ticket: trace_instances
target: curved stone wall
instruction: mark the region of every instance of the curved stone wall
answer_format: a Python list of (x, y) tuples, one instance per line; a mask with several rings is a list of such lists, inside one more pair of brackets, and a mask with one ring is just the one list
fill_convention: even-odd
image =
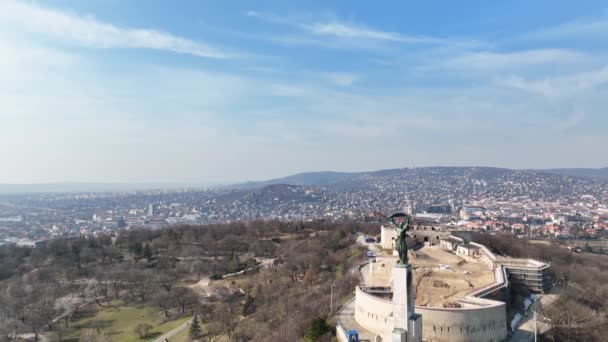
[[(487, 342), (502, 341), (507, 337), (506, 306), (505, 302), (470, 297), (459, 301), (463, 308), (433, 308), (416, 306), (416, 313), (422, 315), (423, 340), (428, 341), (474, 341)], [(392, 301), (366, 292), (358, 286), (356, 290), (355, 313), (355, 319), (357, 323), (371, 332), (384, 337), (392, 325)]]
[(393, 305), (391, 301), (365, 292), (359, 286), (356, 290), (355, 317), (356, 322), (365, 328), (378, 335), (383, 336), (390, 324), (392, 326), (392, 317)]
[(423, 339), (426, 341), (452, 341), (456, 342), (463, 341), (495, 342), (504, 340), (507, 337), (506, 306), (505, 302), (491, 301), (494, 304), (483, 307), (455, 308), (448, 309), (439, 308), (416, 307), (416, 313), (421, 314), (423, 321)]

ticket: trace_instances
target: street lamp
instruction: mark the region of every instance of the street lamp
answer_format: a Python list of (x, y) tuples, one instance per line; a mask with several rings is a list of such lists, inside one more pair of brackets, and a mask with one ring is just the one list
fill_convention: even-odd
[(330, 314), (334, 313), (333, 312), (333, 294), (334, 282), (332, 281), (330, 289)]

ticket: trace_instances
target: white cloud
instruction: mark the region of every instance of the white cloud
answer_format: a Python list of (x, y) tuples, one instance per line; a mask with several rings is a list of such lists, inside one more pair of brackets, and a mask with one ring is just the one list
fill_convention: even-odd
[(332, 15), (326, 15), (327, 20), (319, 20), (308, 15), (295, 15), (281, 16), (271, 13), (251, 10), (246, 12), (247, 16), (271, 23), (290, 27), (302, 31), (301, 35), (287, 34), (271, 37), (271, 41), (293, 45), (313, 45), (328, 48), (361, 48), (365, 46), (376, 49), (379, 47), (378, 43), (396, 43), (411, 44), (444, 45), (465, 47), (482, 46), (480, 42), (475, 40), (443, 39), (431, 36), (406, 34), (375, 29), (361, 24), (349, 23), (337, 19)]
[(352, 73), (340, 72), (330, 72), (324, 74), (324, 77), (329, 81), (335, 85), (340, 86), (349, 86), (351, 85), (357, 80), (358, 76)]
[(29, 44), (23, 41), (18, 41), (14, 39), (9, 39), (0, 34), (0, 59), (0, 66), (8, 67), (11, 66), (15, 67), (21, 64), (34, 64), (49, 67), (60, 67), (64, 68), (72, 66), (76, 61), (75, 56), (69, 54), (52, 48), (37, 46)]
[(529, 81), (519, 76), (511, 76), (506, 78), (498, 79), (496, 82), (498, 85), (505, 86), (521, 90), (529, 93), (538, 94), (547, 97), (552, 97), (556, 96), (556, 92), (550, 80), (546, 79), (538, 81)]
[(466, 53), (438, 63), (436, 66), (453, 69), (482, 71), (487, 70), (501, 70), (533, 66), (546, 65), (555, 65), (579, 63), (585, 59), (585, 55), (576, 51), (564, 49), (537, 49), (530, 50), (500, 53), (487, 51), (479, 52)]
[(3, 25), (7, 25), (7, 29), (15, 29), (45, 36), (58, 40), (64, 43), (94, 48), (137, 48), (161, 50), (209, 58), (229, 58), (233, 56), (220, 49), (207, 44), (153, 29), (119, 27), (111, 24), (100, 21), (90, 15), (85, 16), (42, 7), (35, 4), (8, 0), (2, 0), (0, 4), (0, 21)]
[(271, 13), (255, 11), (251, 10), (246, 12), (246, 16), (259, 19), (265, 21), (278, 24), (286, 24), (293, 25), (293, 21), (292, 23), (288, 18), (279, 16)]
[(340, 38), (361, 39), (365, 39), (397, 42), (417, 44), (432, 44), (443, 43), (443, 41), (436, 38), (421, 36), (413, 36), (403, 35), (399, 33), (375, 30), (367, 27), (350, 24), (342, 23), (335, 21), (322, 23), (320, 22), (302, 26), (312, 33), (319, 35), (323, 35), (332, 36)]
[[(483, 74), (474, 85), (460, 83), (441, 69), (435, 74), (411, 81), (397, 71), (388, 77), (364, 72), (318, 72), (322, 70), (348, 70), (327, 65), (323, 68), (282, 71), (280, 65), (249, 67), (258, 71), (253, 75), (239, 71), (225, 72), (167, 66), (160, 68), (133, 62), (129, 73), (120, 73), (103, 59), (80, 59), (74, 49), (53, 48), (24, 40), (4, 41), (0, 33), (0, 104), (0, 146), (19, 146), (5, 152), (3, 161), (16, 167), (5, 170), (0, 181), (14, 179), (27, 181), (39, 176), (39, 164), (50, 165), (42, 180), (179, 180), (269, 178), (268, 165), (278, 165), (270, 171), (277, 176), (323, 163), (325, 168), (364, 169), (385, 167), (386, 155), (408, 149), (408, 154), (417, 156), (417, 163), (500, 164), (510, 166), (537, 160), (542, 153), (531, 153), (526, 146), (502, 149), (506, 157), (494, 150), (499, 142), (530, 135), (529, 144), (537, 144), (538, 151), (554, 149), (555, 129), (583, 128), (601, 130), (606, 122), (600, 121), (606, 98), (599, 87), (608, 82), (608, 67), (590, 71), (587, 64), (569, 68), (587, 57), (572, 50), (549, 49), (501, 53), (489, 51), (463, 54), (461, 50), (441, 47), (444, 58), (435, 63), (453, 71)], [(148, 40), (137, 37), (137, 43), (107, 33), (103, 23), (91, 18), (62, 13), (57, 18), (69, 23), (48, 23), (48, 16), (27, 25), (8, 18), (6, 2), (0, 1), (0, 20), (22, 29), (85, 46), (150, 47)], [(317, 26), (319, 33), (304, 30), (294, 21), (300, 37), (335, 45), (389, 46), (385, 42), (400, 42), (404, 35), (356, 26)], [(548, 78), (544, 72), (536, 73), (537, 67), (546, 64), (560, 66), (560, 73), (583, 69), (587, 72)], [(580, 94), (579, 103), (555, 104), (536, 94), (554, 98), (573, 93)], [(488, 150), (482, 157), (460, 153), (467, 144)], [(91, 37), (78, 33), (65, 32), (78, 28), (89, 32)], [(111, 30), (128, 33), (134, 30), (110, 26)], [(576, 155), (587, 163), (593, 156)], [(524, 90), (533, 96), (526, 96), (513, 88)], [(167, 49), (165, 43), (153, 48)], [(435, 75), (441, 76), (441, 83), (436, 83)]]
[(567, 74), (555, 77), (549, 77), (537, 79), (529, 79), (519, 76), (512, 76), (500, 79), (495, 82), (499, 85), (514, 88), (533, 94), (538, 94), (551, 99), (565, 98), (576, 95), (592, 91), (605, 84), (608, 83), (608, 65), (598, 69), (589, 71)]
[(531, 32), (523, 37), (525, 38), (530, 39), (548, 39), (571, 38), (581, 37), (582, 38), (591, 38), (598, 37), (605, 38), (608, 31), (608, 18), (593, 18), (595, 19), (580, 20), (571, 21), (552, 27)]

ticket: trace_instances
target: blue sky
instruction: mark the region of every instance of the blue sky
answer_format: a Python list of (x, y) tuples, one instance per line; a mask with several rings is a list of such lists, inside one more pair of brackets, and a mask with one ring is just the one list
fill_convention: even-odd
[(28, 1), (0, 0), (0, 138), (1, 154), (0, 183), (20, 183), (65, 181), (126, 182), (173, 181), (196, 182), (226, 182), (270, 178), (303, 171), (324, 170), (350, 171), (426, 165), (481, 165), (517, 168), (606, 167), (608, 88), (608, 6), (602, 1), (428, 1), (418, 4), (401, 1), (379, 2), (331, 1)]

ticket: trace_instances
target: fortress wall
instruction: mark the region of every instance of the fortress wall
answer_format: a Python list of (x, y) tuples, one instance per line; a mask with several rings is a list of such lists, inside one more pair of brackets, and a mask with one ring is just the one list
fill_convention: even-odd
[(355, 318), (356, 322), (373, 333), (383, 336), (388, 326), (392, 324), (393, 319), (392, 317), (393, 305), (391, 301), (380, 297), (369, 294), (361, 290), (359, 286), (356, 289)]
[[(446, 231), (438, 230), (432, 230), (431, 227), (424, 227), (425, 229), (418, 227), (418, 229), (409, 231), (408, 235), (416, 240), (417, 243), (424, 244), (426, 241), (432, 245), (439, 245), (440, 241), (440, 238), (446, 237), (450, 235), (450, 232)], [(381, 243), (382, 248), (387, 249), (395, 249), (395, 244), (394, 240), (397, 236), (395, 230), (391, 225), (385, 225), (381, 227)], [(410, 243), (408, 241), (408, 246)]]
[(347, 336), (345, 330), (344, 332), (344, 328), (339, 324), (337, 324), (336, 329), (336, 336), (339, 342), (348, 342)]
[(497, 259), (495, 255), (488, 248), (481, 244), (471, 242), (471, 245), (475, 246), (480, 248), (482, 252), (481, 255), (480, 260), (490, 269), (494, 269)]
[(415, 238), (419, 244), (423, 244), (428, 242), (431, 245), (440, 245), (440, 239), (447, 237), (451, 234), (447, 231), (431, 230), (414, 230), (409, 232), (409, 235)]
[(387, 249), (394, 249), (395, 245), (394, 244), (394, 240), (396, 237), (396, 233), (394, 228), (390, 226), (383, 225), (381, 228), (381, 244), (382, 248)]
[[(428, 341), (451, 341), (455, 342), (474, 341), (486, 342), (491, 341), (502, 341), (507, 337), (506, 303), (492, 300), (470, 297), (461, 301), (463, 308), (433, 308), (416, 306), (416, 313), (422, 315), (423, 325), (423, 340)], [(375, 334), (383, 336), (392, 325), (392, 315), (393, 305), (391, 301), (380, 297), (369, 294), (357, 287), (356, 291), (355, 312), (355, 319), (358, 324)]]
[(458, 342), (470, 341), (474, 342), (503, 341), (507, 336), (506, 304), (502, 302), (492, 301), (486, 301), (493, 304), (484, 307), (451, 309), (416, 307), (416, 313), (421, 314), (423, 321), (423, 337), (425, 341), (433, 342), (442, 341)]

